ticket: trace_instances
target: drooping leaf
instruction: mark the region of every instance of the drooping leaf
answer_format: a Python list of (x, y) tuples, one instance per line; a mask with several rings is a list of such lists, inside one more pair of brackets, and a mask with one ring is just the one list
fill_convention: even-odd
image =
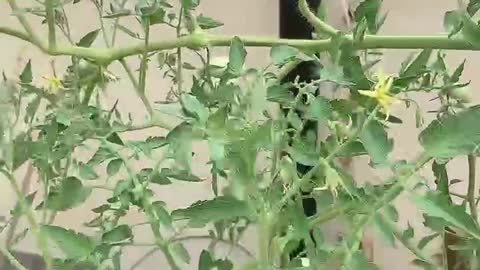
[(478, 125), (478, 120), (480, 116), (480, 106), (477, 105), (464, 110), (455, 114), (446, 116), (439, 120), (434, 120), (426, 129), (422, 131), (419, 137), (420, 142), (427, 154), (433, 157), (443, 159), (448, 159), (460, 155), (466, 155), (472, 153), (480, 144), (480, 125)]
[(113, 176), (118, 173), (118, 172), (121, 168), (123, 164), (123, 160), (118, 158), (119, 159), (114, 159), (109, 162), (107, 166), (107, 173), (109, 176)]
[(212, 18), (199, 14), (201, 15), (197, 16), (197, 22), (200, 28), (203, 29), (210, 29), (219, 27), (224, 25), (223, 23), (216, 20)]
[(246, 202), (237, 199), (233, 197), (225, 196), (221, 196), (207, 201), (200, 201), (191, 205), (190, 207), (183, 209), (177, 209), (172, 212), (172, 217), (177, 220), (184, 220), (182, 219), (190, 220), (190, 224), (197, 226), (203, 226), (208, 223), (240, 217), (248, 217), (251, 215), (251, 211)]
[(111, 243), (109, 244), (127, 241), (131, 240), (133, 237), (132, 229), (127, 225), (123, 224), (116, 227), (109, 231), (104, 233), (102, 236), (102, 241), (106, 243)]
[(96, 39), (97, 38), (100, 31), (100, 29), (96, 29), (98, 30), (94, 30), (88, 33), (83, 37), (80, 40), (77, 44), (78, 46), (83, 47), (90, 47)]
[(76, 177), (68, 177), (60, 183), (59, 187), (51, 191), (46, 199), (45, 205), (48, 209), (56, 211), (64, 211), (75, 207), (80, 205), (87, 200), (91, 193), (93, 189), (83, 186), (82, 182)]
[(432, 216), (441, 218), (443, 219), (452, 225), (457, 227), (465, 231), (465, 232), (478, 239), (480, 239), (480, 229), (474, 221), (471, 216), (466, 213), (463, 207), (456, 205), (452, 204), (447, 196), (443, 194), (439, 193), (430, 192), (420, 196), (416, 196), (414, 200), (419, 207), (422, 208), (425, 213)]
[(245, 50), (244, 45), (240, 38), (236, 37), (234, 37), (231, 42), (230, 50), (229, 52), (229, 56), (228, 71), (232, 74), (236, 76), (240, 75), (243, 70), (247, 53), (246, 48)]
[(283, 45), (276, 45), (278, 46), (273, 46), (270, 51), (270, 56), (272, 59), (274, 64), (280, 66), (281, 66), (293, 60), (298, 56), (300, 52), (295, 48), (289, 46)]
[(393, 140), (389, 139), (384, 127), (380, 122), (376, 121), (370, 121), (365, 127), (361, 133), (359, 137), (365, 148), (369, 154), (372, 161), (376, 164), (382, 164), (386, 162), (389, 154), (393, 148)]
[(429, 243), (434, 239), (439, 236), (441, 235), (439, 233), (435, 233), (435, 234), (430, 235), (423, 238), (419, 241), (418, 246), (419, 249), (422, 249)]
[(99, 176), (98, 175), (95, 171), (93, 167), (87, 163), (87, 164), (82, 163), (80, 164), (79, 165), (79, 175), (82, 179), (89, 180), (93, 180), (98, 179)]
[(49, 225), (43, 225), (41, 228), (41, 232), (53, 241), (64, 254), (68, 259), (77, 259), (84, 258), (88, 256), (94, 251), (95, 245), (91, 239), (87, 236), (61, 227)]

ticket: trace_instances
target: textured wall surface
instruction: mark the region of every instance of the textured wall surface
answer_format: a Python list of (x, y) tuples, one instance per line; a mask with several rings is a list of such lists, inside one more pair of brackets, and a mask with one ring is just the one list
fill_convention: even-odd
[[(225, 26), (216, 32), (224, 34), (237, 34), (271, 36), (276, 36), (278, 32), (277, 0), (203, 0), (200, 12), (224, 22)], [(385, 0), (384, 10), (389, 14), (382, 33), (395, 34), (424, 34), (441, 32), (444, 11), (455, 8), (455, 0)], [(32, 58), (34, 74), (37, 78), (51, 73), (50, 62), (53, 58), (44, 58), (38, 50), (20, 41), (0, 35), (0, 68), (10, 75), (17, 75), (27, 60)], [(419, 131), (415, 126), (414, 110), (398, 106), (393, 113), (403, 119), (404, 126), (392, 126), (391, 131), (396, 141), (393, 157), (400, 159), (413, 159), (420, 150), (416, 137)], [(173, 207), (187, 206), (193, 201), (209, 196), (209, 184), (177, 184), (157, 190), (157, 196)], [(136, 119), (142, 119), (146, 114), (123, 72), (118, 66), (114, 65), (110, 69), (123, 79), (108, 89), (109, 103), (113, 104), (118, 98), (120, 108), (128, 106)], [(382, 269), (397, 270), (414, 269), (409, 263), (411, 257), (407, 251), (401, 248), (397, 250), (386, 245), (382, 239), (376, 239), (374, 247), (374, 258)], [(81, 4), (74, 12), (69, 10), (74, 37), (78, 39), (98, 26), (92, 6), (85, 4)], [(85, 230), (80, 223), (93, 216), (89, 209), (106, 198), (100, 194), (96, 198), (91, 198), (86, 206), (57, 216), (56, 223), (77, 230)], [(478, 71), (475, 65), (480, 59), (476, 53), (455, 52), (449, 55), (448, 60), (452, 68), (467, 57), (471, 58), (465, 69), (466, 78), (472, 79), (472, 90), (480, 85), (479, 78), (474, 76)], [(385, 174), (372, 172), (364, 158), (354, 161), (354, 173), (357, 181), (377, 183), (381, 182)], [(408, 203), (407, 198), (402, 197), (397, 202), (401, 216), (401, 222), (405, 227), (407, 222), (420, 227), (421, 217), (412, 205)], [(160, 74), (152, 69), (149, 75), (148, 91), (150, 98), (157, 99), (163, 96), (168, 89), (169, 84), (160, 78)], [(0, 214), (7, 215), (14, 202), (14, 196), (6, 181), (0, 181)], [(387, 51), (383, 66), (386, 71), (394, 72), (398, 70), (401, 62), (410, 52), (404, 51)], [(249, 51), (248, 65), (261, 66), (268, 62), (268, 49), (254, 49)], [(339, 0), (325, 0), (331, 7), (330, 11), (332, 23), (338, 26), (344, 25), (344, 21), (338, 18), (341, 6)], [(0, 25), (15, 25), (15, 20), (4, 3), (0, 2)], [(464, 179), (467, 173), (463, 160), (451, 163), (452, 177)], [(151, 257), (140, 269), (160, 269), (165, 263), (161, 255)], [(126, 253), (125, 260), (131, 264), (148, 249), (142, 248), (132, 248)], [(434, 101), (430, 101), (428, 96), (418, 95), (422, 108), (426, 111), (437, 106)], [(189, 242), (188, 247), (193, 251), (192, 258), (198, 258), (199, 248), (205, 246), (204, 242)], [(140, 229), (136, 231), (137, 240), (142, 243), (151, 240), (152, 235)], [(200, 155), (196, 169), (199, 174), (208, 176), (208, 169), (200, 164), (207, 162)], [(152, 34), (155, 39), (173, 37), (171, 33), (155, 29)], [(32, 239), (28, 238), (20, 244), (20, 250), (33, 251)], [(250, 246), (255, 250), (255, 233), (246, 235), (245, 245)], [(65, 64), (65, 59), (54, 58), (59, 71)], [(126, 45), (130, 38), (121, 35), (118, 46)], [(138, 215), (133, 214), (128, 218), (135, 223), (139, 219)], [(235, 257), (240, 260), (246, 259), (242, 253), (235, 252)], [(458, 193), (465, 193), (465, 186), (457, 185)], [(149, 134), (129, 134), (132, 138), (144, 137)], [(225, 49), (218, 49), (214, 53), (225, 54)], [(46, 30), (38, 24), (36, 30), (40, 32)], [(475, 101), (480, 101), (480, 94), (476, 93)], [(22, 178), (24, 171), (18, 173), (18, 179)], [(190, 269), (196, 269), (195, 259)], [(136, 64), (134, 59), (129, 59), (131, 65)], [(425, 176), (429, 177), (430, 173), (426, 169)], [(21, 3), (28, 3), (29, 0), (22, 0)], [(198, 150), (206, 149), (199, 145)]]

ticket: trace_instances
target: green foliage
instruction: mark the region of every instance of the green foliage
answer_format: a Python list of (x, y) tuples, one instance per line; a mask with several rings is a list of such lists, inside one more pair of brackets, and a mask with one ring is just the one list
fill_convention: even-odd
[[(434, 36), (376, 36), (387, 16), (381, 14), (382, 0), (361, 0), (353, 14), (354, 25), (348, 31), (340, 31), (322, 21), (327, 15), (323, 4), (316, 13), (302, 7), (301, 14), (316, 28), (315, 40), (287, 40), (272, 38), (215, 35), (211, 30), (223, 26), (222, 22), (199, 13), (201, 0), (142, 0), (132, 1), (94, 0), (55, 1), (45, 0), (12, 11), (22, 22), (19, 28), (0, 27), (0, 33), (17, 37), (38, 47), (44, 55), (60, 57), (65, 69), (53, 64), (50, 74), (37, 75), (36, 63), (28, 60), (18, 76), (11, 78), (4, 74), (0, 87), (0, 172), (9, 182), (18, 199), (10, 214), (11, 218), (0, 230), (14, 231), (19, 219), (29, 223), (20, 233), (6, 236), (8, 251), (22, 241), (35, 241), (50, 269), (90, 269), (113, 270), (125, 269), (123, 256), (134, 246), (152, 246), (152, 252), (162, 252), (171, 270), (187, 269), (195, 261), (185, 241), (208, 240), (199, 257), (198, 270), (342, 269), (346, 270), (377, 269), (360, 248), (365, 229), (371, 224), (387, 244), (412, 252), (414, 265), (426, 269), (448, 269), (439, 262), (454, 257), (477, 269), (480, 235), (478, 226), (474, 159), (480, 144), (480, 105), (470, 105), (469, 83), (462, 80), (468, 59), (449, 69), (446, 53), (438, 49), (478, 49), (480, 30), (475, 15), (480, 7), (479, 1), (471, 0), (461, 9), (445, 12), (444, 24), (447, 34)], [(393, 133), (414, 119), (418, 128), (427, 125), (418, 137), (423, 150), (416, 160), (399, 160), (392, 153), (405, 145), (395, 144)], [(367, 166), (389, 172), (389, 178), (360, 185), (346, 164), (356, 156), (367, 156), (371, 161)], [(403, 219), (396, 207), (396, 198), (405, 193), (423, 212), (424, 231), (413, 225), (401, 226)], [(398, 72), (381, 77), (383, 63), (381, 48), (419, 49), (398, 67)], [(109, 92), (118, 89), (117, 67), (121, 68), (148, 115), (141, 115), (131, 100), (113, 101)], [(91, 7), (100, 23), (92, 31), (78, 35), (68, 16), (80, 6)], [(78, 232), (61, 227), (55, 216), (72, 214), (86, 204), (95, 203), (90, 219), (79, 225)], [(269, 47), (271, 63), (253, 68), (247, 65), (248, 47)], [(469, 179), (449, 179), (450, 160), (469, 155)], [(454, 236), (457, 242), (447, 248), (440, 261), (423, 251), (434, 239), (446, 241)], [(343, 238), (340, 243), (324, 235), (325, 222), (345, 222)], [(246, 265), (234, 264), (215, 249), (237, 250), (251, 257)], [(25, 169), (37, 179), (35, 189), (24, 195), (17, 177)], [(49, 42), (30, 30), (28, 23), (32, 15), (43, 18)], [(258, 230), (258, 252), (253, 254), (241, 244), (244, 236), (252, 229)], [(212, 191), (203, 198), (187, 198), (185, 189), (204, 189), (208, 184)], [(462, 181), (469, 184), (468, 195), (454, 193), (449, 186)], [(308, 82), (290, 72), (298, 65), (313, 75)], [(435, 101), (427, 108), (415, 100), (419, 92)], [(412, 118), (396, 113), (402, 103), (416, 112)], [(150, 76), (172, 82), (170, 86), (160, 88), (148, 80)], [(303, 199), (310, 199), (318, 212), (307, 216)], [(187, 199), (186, 207), (175, 208), (168, 200), (178, 198)], [(169, 41), (155, 33), (173, 29), (175, 38)], [(430, 164), (434, 175), (416, 176)], [(218, 46), (228, 47), (228, 57), (219, 57)], [(49, 253), (54, 246), (63, 253), (59, 259)], [(176, 193), (161, 197), (165, 188), (174, 188)], [(138, 233), (149, 229), (149, 237), (140, 240)], [(327, 86), (334, 90), (334, 98), (324, 95)], [(289, 256), (301, 246), (305, 246), (297, 256)], [(127, 47), (119, 46), (117, 39), (121, 37)], [(140, 67), (135, 66), (134, 56), (139, 56)], [(429, 190), (435, 180), (436, 191)], [(132, 269), (141, 265), (147, 254)]]

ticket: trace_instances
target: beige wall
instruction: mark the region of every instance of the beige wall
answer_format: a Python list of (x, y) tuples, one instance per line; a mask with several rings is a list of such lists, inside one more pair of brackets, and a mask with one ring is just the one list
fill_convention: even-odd
[[(225, 27), (216, 31), (224, 34), (237, 34), (277, 36), (278, 6), (276, 0), (202, 0), (201, 12), (225, 22)], [(385, 0), (385, 11), (390, 12), (382, 33), (397, 34), (425, 34), (442, 31), (442, 21), (444, 11), (455, 8), (455, 0), (404, 0), (400, 1)], [(45, 58), (35, 49), (17, 40), (0, 35), (0, 67), (11, 75), (17, 74), (27, 59), (33, 59), (34, 74), (38, 77), (49, 73), (49, 58)], [(392, 127), (391, 131), (396, 140), (394, 158), (413, 159), (420, 150), (416, 137), (418, 132), (415, 126), (414, 112), (398, 106), (394, 112), (404, 120), (405, 125)], [(205, 198), (210, 193), (208, 184), (183, 185), (177, 184), (170, 187), (164, 187), (158, 190), (158, 198), (166, 201), (173, 207), (185, 206), (197, 199)], [(405, 249), (396, 250), (385, 245), (381, 239), (377, 239), (375, 246), (375, 260), (382, 269), (396, 270), (413, 269), (409, 264), (411, 257)], [(123, 79), (108, 89), (109, 103), (113, 103), (118, 97), (120, 107), (132, 109), (136, 119), (142, 119), (145, 114), (141, 104), (134, 94), (128, 81)], [(79, 38), (85, 33), (94, 29), (97, 25), (93, 10), (87, 3), (70, 12), (75, 38)], [(92, 216), (88, 209), (106, 199), (100, 194), (90, 200), (87, 207), (76, 209), (58, 216), (57, 223), (73, 229), (83, 230), (81, 222)], [(474, 67), (479, 59), (475, 53), (454, 52), (447, 58), (452, 66), (462, 61), (466, 57), (470, 58), (465, 70), (465, 75), (473, 80), (471, 89), (480, 84), (473, 75), (479, 70)], [(383, 174), (371, 172), (365, 159), (355, 160), (353, 171), (359, 182), (381, 182)], [(421, 217), (404, 196), (397, 201), (401, 215), (401, 223), (405, 225), (409, 222), (416, 226), (421, 226)], [(168, 88), (168, 82), (159, 79), (160, 75), (152, 70), (148, 87), (149, 95), (156, 100), (163, 95)], [(394, 72), (398, 70), (400, 62), (408, 55), (408, 51), (387, 51), (383, 67), (388, 71)], [(14, 201), (14, 197), (5, 181), (0, 181), (0, 213), (6, 216)], [(251, 49), (249, 53), (248, 64), (258, 66), (268, 62), (268, 49)], [(4, 4), (0, 2), (0, 24), (15, 25), (15, 21)], [(141, 269), (160, 269), (164, 264), (163, 258), (159, 255), (148, 260)], [(124, 259), (130, 263), (145, 253), (145, 248), (135, 248), (128, 251)], [(453, 177), (466, 178), (466, 170), (461, 162), (452, 165)], [(429, 97), (419, 95), (418, 97), (425, 111), (436, 107), (437, 103), (428, 101)], [(195, 242), (188, 245), (193, 251), (192, 258), (196, 258), (199, 250), (205, 243)], [(144, 231), (137, 231), (138, 241), (145, 242), (151, 240), (151, 235)], [(339, 13), (339, 0), (325, 0), (332, 6), (331, 13)], [(247, 235), (245, 243), (255, 249), (255, 233)], [(31, 240), (28, 239), (20, 244), (21, 249), (32, 250)], [(195, 168), (201, 175), (208, 176), (208, 171), (204, 165)], [(154, 39), (172, 35), (161, 31), (154, 31)], [(125, 79), (125, 75), (118, 66), (112, 66), (112, 71)], [(65, 64), (64, 59), (55, 58), (59, 69)], [(332, 16), (335, 25), (341, 26), (341, 20)], [(129, 39), (121, 36), (119, 44), (125, 44)], [(458, 185), (458, 192), (465, 193), (465, 186)], [(240, 260), (245, 260), (244, 256), (239, 253), (234, 255)], [(141, 137), (147, 134), (131, 134), (130, 137)], [(138, 215), (132, 215), (130, 220), (138, 220)], [(205, 163), (205, 157), (200, 156), (199, 161)], [(191, 269), (196, 269), (196, 263), (192, 263)], [(480, 94), (476, 94), (476, 100), (479, 102)], [(226, 50), (218, 50), (220, 54)], [(427, 169), (426, 176), (430, 176)], [(28, 0), (22, 1), (28, 4)]]

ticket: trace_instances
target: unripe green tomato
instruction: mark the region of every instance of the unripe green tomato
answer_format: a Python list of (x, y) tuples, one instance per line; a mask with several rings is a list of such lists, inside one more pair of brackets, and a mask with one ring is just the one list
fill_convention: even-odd
[(448, 90), (448, 95), (453, 98), (460, 102), (465, 103), (470, 103), (472, 100), (472, 94), (469, 88), (467, 87), (463, 87), (459, 88), (455, 88)]

